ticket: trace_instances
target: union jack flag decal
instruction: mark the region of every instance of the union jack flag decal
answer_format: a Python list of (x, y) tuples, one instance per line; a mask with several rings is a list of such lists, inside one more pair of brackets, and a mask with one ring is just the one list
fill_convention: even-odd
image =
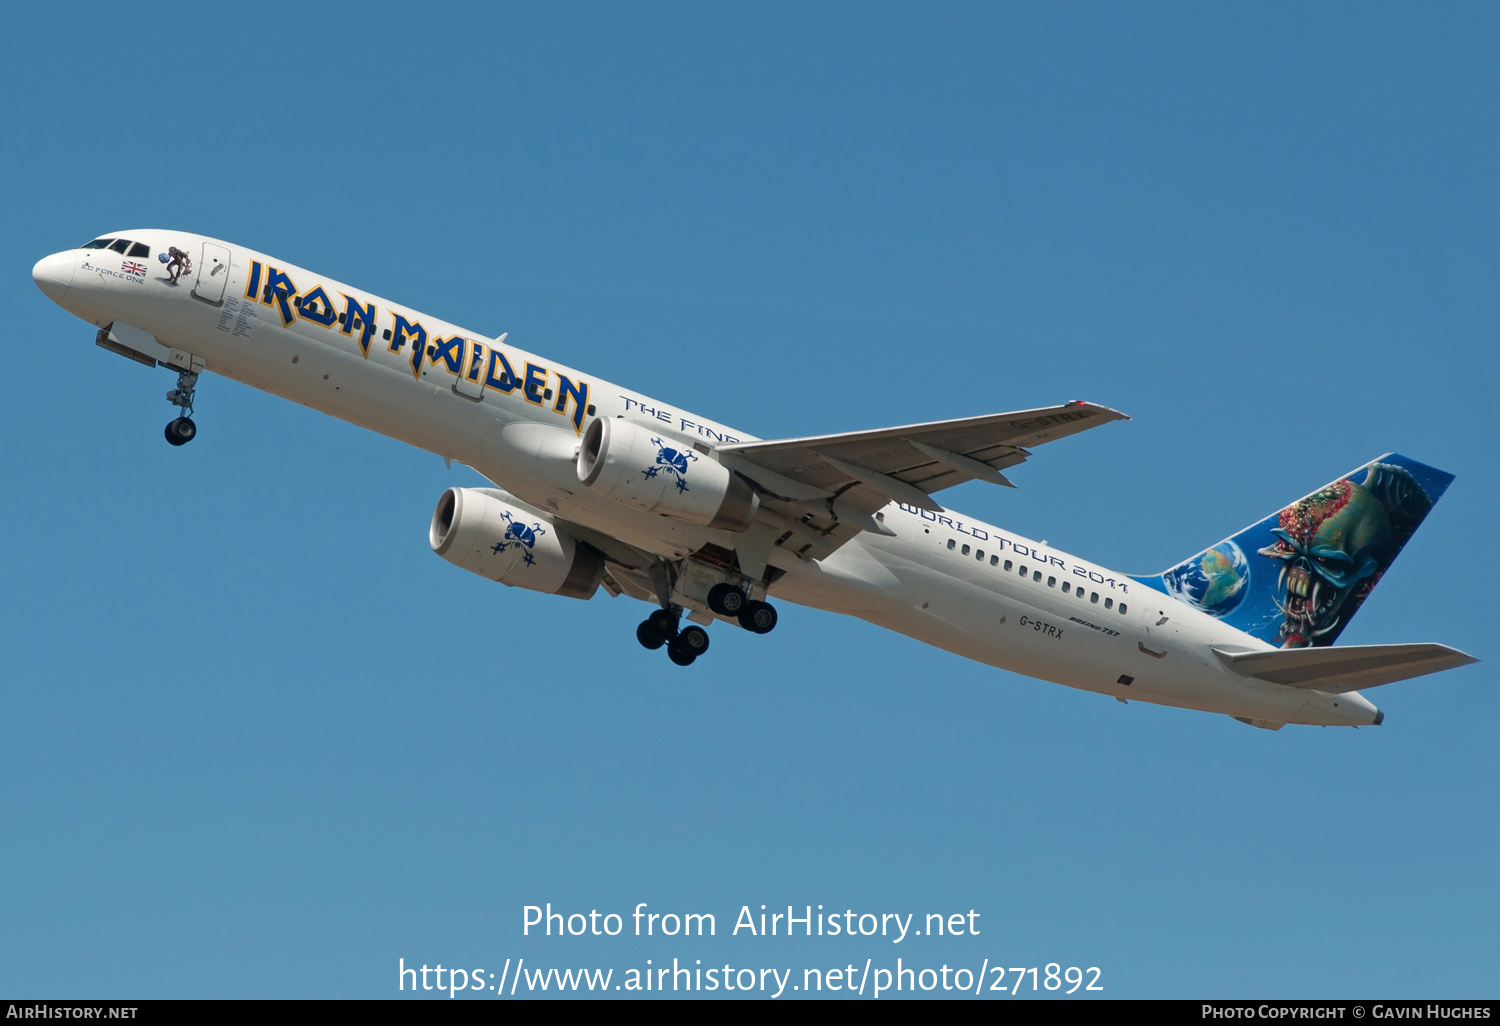
[(144, 276), (148, 270), (146, 264), (128, 261), (122, 262), (122, 271), (133, 275)]

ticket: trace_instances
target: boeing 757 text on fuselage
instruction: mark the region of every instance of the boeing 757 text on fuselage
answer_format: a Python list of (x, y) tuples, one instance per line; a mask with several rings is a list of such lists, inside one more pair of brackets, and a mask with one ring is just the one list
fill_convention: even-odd
[(1472, 656), (1432, 643), (1334, 647), (1333, 643), (1453, 478), (1395, 453), (1379, 457), (1158, 575), (1129, 576), (946, 509), (932, 495), (972, 479), (1010, 487), (1006, 474), (1042, 444), (1126, 417), (1106, 407), (1078, 401), (1046, 408), (815, 437), (765, 440), (568, 367), (243, 247), (187, 233), (140, 229), (108, 235), (38, 261), (33, 278), (49, 299), (97, 327), (97, 345), (148, 366), (177, 371), (167, 441), (179, 446), (194, 438), (193, 406), (198, 378), (208, 369), (475, 468), (496, 487), (448, 489), (439, 499), (429, 529), (432, 550), (453, 564), (503, 584), (584, 600), (603, 589), (656, 606), (636, 630), (639, 643), (686, 667), (705, 654), (716, 621), (765, 635), (777, 624), (773, 598), (854, 616), (982, 663), (1104, 695), (1226, 714), (1256, 726), (1380, 724), (1384, 715), (1357, 690), (1467, 664)]

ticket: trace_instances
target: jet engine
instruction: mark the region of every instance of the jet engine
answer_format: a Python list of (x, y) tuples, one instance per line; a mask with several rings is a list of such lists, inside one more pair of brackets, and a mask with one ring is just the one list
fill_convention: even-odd
[(439, 499), (430, 525), (430, 545), (435, 553), (457, 566), (503, 584), (585, 600), (592, 597), (602, 578), (605, 563), (599, 552), (578, 542), (543, 513), (527, 510), (503, 500), (485, 488), (449, 488)]
[(578, 480), (592, 490), (634, 508), (696, 524), (739, 532), (747, 529), (754, 520), (760, 502), (757, 495), (746, 482), (711, 457), (623, 418), (601, 418), (590, 423), (579, 449), (576, 466)]

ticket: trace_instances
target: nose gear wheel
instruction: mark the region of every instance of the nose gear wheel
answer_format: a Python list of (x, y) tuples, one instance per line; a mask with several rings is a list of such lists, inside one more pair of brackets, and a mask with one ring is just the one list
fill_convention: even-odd
[(174, 446), (181, 446), (192, 440), (196, 434), (196, 426), (193, 420), (187, 417), (180, 417), (168, 423), (164, 432), (167, 442)]

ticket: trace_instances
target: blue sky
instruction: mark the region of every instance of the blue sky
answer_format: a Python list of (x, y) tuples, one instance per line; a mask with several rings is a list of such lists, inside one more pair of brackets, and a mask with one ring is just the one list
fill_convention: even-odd
[[(647, 958), (798, 968), (904, 956), (908, 965), (1098, 965), (1111, 996), (1495, 995), (1496, 593), (1473, 547), (1492, 544), (1496, 505), (1497, 13), (1493, 5), (635, 5), (509, 7), (18, 8), (0, 44), (1, 295), (15, 328), (0, 459), (0, 992), (41, 996), (389, 996), (406, 964), (643, 967)], [(632, 640), (644, 607), (601, 595), (587, 604), (504, 589), (451, 567), (427, 550), (426, 523), (439, 492), (473, 473), (226, 379), (202, 382), (196, 442), (178, 451), (161, 441), (170, 379), (94, 348), (90, 329), (43, 298), (28, 276), (37, 257), (127, 226), (177, 227), (241, 242), (766, 437), (846, 430), (1091, 399), (1135, 418), (1042, 449), (1005, 492), (972, 483), (943, 496), (945, 504), (1135, 574), (1159, 571), (1374, 456), (1397, 450), (1458, 477), (1341, 642), (1446, 641), (1487, 661), (1370, 693), (1388, 715), (1381, 729), (1257, 731), (1222, 717), (1116, 702), (976, 665), (868, 625), (788, 605), (768, 638), (715, 628), (713, 652), (685, 673)], [(981, 936), (888, 942), (724, 937), (742, 904), (872, 912), (981, 912)], [(716, 913), (714, 941), (522, 938), (522, 905)]]

